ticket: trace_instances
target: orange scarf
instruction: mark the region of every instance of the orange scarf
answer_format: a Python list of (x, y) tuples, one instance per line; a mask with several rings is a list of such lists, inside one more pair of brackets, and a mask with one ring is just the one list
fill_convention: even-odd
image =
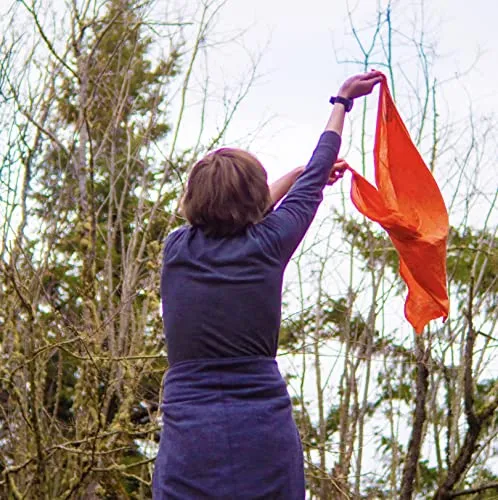
[(357, 209), (368, 218), (379, 223), (388, 233), (399, 255), (401, 276), (408, 286), (408, 293), (405, 304), (405, 316), (419, 335), (430, 320), (442, 317), (446, 320), (449, 310), (449, 303), (446, 281), (446, 245), (449, 228), (448, 215), (441, 193), (432, 175), (411, 140), (408, 132), (395, 106), (384, 77), (380, 90), (374, 153), (375, 180), (377, 188), (373, 186), (363, 177), (351, 169), (352, 175), (351, 198)]

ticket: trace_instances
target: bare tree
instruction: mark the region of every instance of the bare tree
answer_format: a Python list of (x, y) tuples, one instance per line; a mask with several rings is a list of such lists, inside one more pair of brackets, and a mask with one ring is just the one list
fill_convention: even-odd
[[(13, 124), (1, 138), (4, 143), (1, 177), (5, 194), (0, 202), (6, 220), (2, 224), (0, 340), (0, 493), (9, 498), (94, 498), (98, 497), (149, 498), (151, 473), (157, 447), (162, 380), (166, 365), (159, 308), (159, 282), (162, 242), (166, 234), (183, 220), (176, 213), (185, 177), (199, 155), (222, 141), (238, 108), (256, 78), (258, 58), (249, 59), (242, 86), (217, 89), (205, 73), (206, 53), (220, 42), (213, 33), (222, 1), (202, 1), (194, 11), (165, 15), (154, 1), (114, 0), (89, 0), (66, 3), (62, 12), (48, 2), (25, 1), (13, 3), (5, 27), (1, 53), (2, 120)], [(188, 125), (198, 131), (193, 148), (181, 149), (180, 140), (187, 118), (185, 111), (193, 102), (199, 110), (198, 119)], [(204, 111), (215, 90), (225, 93), (221, 120), (207, 122)], [(32, 38), (16, 36), (19, 20), (32, 29)]]
[[(364, 70), (371, 66), (384, 70), (403, 117), (416, 144), (439, 183), (456, 226), (451, 229), (447, 261), (452, 314), (444, 325), (432, 324), (419, 338), (409, 329), (398, 310), (402, 310), (404, 289), (397, 274), (398, 261), (394, 248), (381, 229), (353, 213), (347, 194), (340, 203), (331, 194), (331, 203), (336, 206), (334, 219), (320, 220), (295, 261), (298, 283), (289, 279), (286, 296), (290, 314), (282, 338), (282, 353), (294, 359), (291, 384), (296, 390), (296, 416), (303, 438), (310, 498), (451, 498), (496, 489), (497, 471), (488, 466), (496, 455), (496, 376), (491, 364), (496, 352), (497, 281), (496, 184), (491, 186), (485, 172), (497, 150), (488, 133), (493, 117), (478, 120), (472, 108), (465, 124), (444, 107), (445, 88), (456, 76), (436, 75), (437, 45), (426, 20), (433, 19), (423, 1), (403, 8), (399, 2), (390, 1), (378, 6), (374, 23), (358, 26), (353, 8), (349, 9), (350, 33), (358, 48), (358, 56), (340, 56), (340, 61)], [(365, 101), (359, 121), (352, 124), (353, 139), (347, 152), (341, 152), (362, 174), (370, 175), (372, 136), (375, 110)], [(463, 86), (465, 74), (472, 71), (473, 65), (458, 74)]]

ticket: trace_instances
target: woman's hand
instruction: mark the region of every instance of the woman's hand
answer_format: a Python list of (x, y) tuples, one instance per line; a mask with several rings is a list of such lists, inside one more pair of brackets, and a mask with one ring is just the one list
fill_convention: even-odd
[(383, 78), (383, 73), (373, 70), (366, 73), (355, 75), (347, 79), (341, 86), (337, 95), (345, 98), (352, 99), (370, 94), (372, 91), (375, 85), (381, 82)]
[(349, 166), (346, 161), (342, 159), (338, 159), (335, 163), (331, 170), (329, 178), (327, 185), (332, 185), (343, 177), (344, 173), (349, 167)]
[[(350, 77), (342, 84), (337, 95), (345, 98), (352, 99), (369, 94), (371, 93), (375, 85), (382, 81), (384, 76), (381, 72), (372, 70), (371, 72), (361, 74)], [(330, 117), (324, 130), (332, 131), (340, 135), (342, 135), (345, 113), (345, 107), (341, 104), (334, 104)]]

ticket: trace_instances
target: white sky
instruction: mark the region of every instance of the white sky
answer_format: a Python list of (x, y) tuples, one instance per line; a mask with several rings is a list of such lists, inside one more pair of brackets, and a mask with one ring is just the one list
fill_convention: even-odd
[[(260, 68), (261, 78), (241, 107), (236, 121), (227, 140), (243, 137), (245, 130), (253, 130), (264, 116), (275, 116), (250, 147), (261, 158), (273, 177), (308, 159), (329, 113), (328, 97), (334, 94), (345, 76), (358, 72), (359, 66), (336, 63), (338, 57), (345, 59), (359, 54), (350, 33), (346, 0), (250, 0), (230, 0), (221, 13), (218, 26), (220, 32), (248, 28), (245, 43), (249, 50), (255, 52), (267, 44)], [(496, 26), (498, 15), (498, 3), (492, 0), (456, 1), (435, 0), (425, 3), (425, 22), (428, 38), (437, 40), (441, 56), (434, 68), (439, 80), (445, 80), (469, 67), (477, 54), (481, 54), (478, 64), (470, 73), (445, 89), (445, 101), (454, 116), (463, 116), (468, 105), (467, 92), (472, 94), (477, 111), (498, 112), (497, 62), (498, 58), (498, 36)], [(403, 26), (409, 36), (410, 23), (420, 16), (420, 9), (410, 7), (418, 2), (393, 1), (392, 18), (394, 26)], [(375, 20), (376, 1), (372, 0), (351, 0), (355, 20), (360, 27)], [(222, 66), (227, 73), (237, 67), (237, 55), (230, 59), (230, 52), (223, 52)], [(409, 66), (411, 61), (403, 62), (403, 48), (394, 47), (394, 62)], [(216, 67), (216, 53), (210, 59), (211, 68)], [(359, 118), (358, 105), (350, 116)], [(375, 106), (376, 96), (370, 96), (371, 103)], [(401, 114), (406, 116), (406, 110), (400, 107)], [(239, 63), (247, 65), (247, 59)]]

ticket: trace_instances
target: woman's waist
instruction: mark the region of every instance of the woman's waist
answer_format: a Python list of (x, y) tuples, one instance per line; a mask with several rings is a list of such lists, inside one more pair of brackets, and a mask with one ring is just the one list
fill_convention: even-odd
[(232, 358), (217, 358), (201, 359), (178, 362), (169, 369), (166, 375), (164, 389), (164, 398), (166, 403), (209, 399), (213, 401), (219, 399), (228, 400), (265, 399), (283, 396), (288, 397), (286, 385), (280, 373), (276, 360), (271, 357), (255, 356)]

